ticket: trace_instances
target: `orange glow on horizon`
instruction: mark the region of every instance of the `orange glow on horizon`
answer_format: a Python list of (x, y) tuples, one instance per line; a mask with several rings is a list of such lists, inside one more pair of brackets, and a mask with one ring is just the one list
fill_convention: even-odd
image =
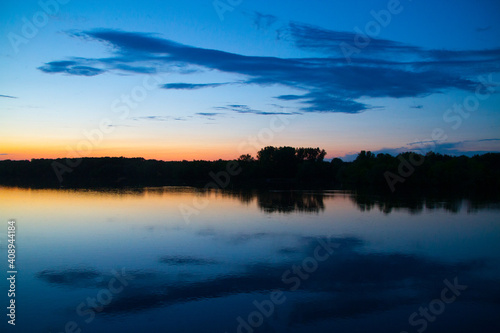
[[(121, 142), (112, 146), (102, 146), (94, 147), (90, 145), (83, 145), (75, 147), (63, 144), (54, 144), (47, 146), (42, 146), (35, 144), (20, 144), (0, 145), (0, 160), (20, 160), (43, 159), (69, 158), (90, 157), (112, 157), (141, 158), (167, 161), (198, 160), (206, 160), (210, 161), (222, 159), (227, 160), (237, 159), (241, 154), (251, 154), (255, 159), (258, 149), (246, 145), (245, 151), (238, 149), (238, 145), (232, 142), (208, 146), (200, 146), (196, 144), (186, 143), (179, 145), (165, 145), (161, 146), (157, 143), (152, 145), (138, 144)], [(328, 149), (325, 147), (328, 159), (353, 153), (352, 149), (347, 149), (347, 147), (336, 147), (336, 149)], [(77, 150), (77, 147), (82, 149)]]

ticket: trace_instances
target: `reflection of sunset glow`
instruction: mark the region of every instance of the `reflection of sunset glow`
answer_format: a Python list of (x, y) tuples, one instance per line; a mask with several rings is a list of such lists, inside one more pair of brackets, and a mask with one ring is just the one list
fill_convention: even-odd
[[(369, 211), (363, 208), (365, 204), (354, 200), (351, 194), (337, 191), (327, 192), (292, 192), (284, 192), (280, 200), (280, 192), (254, 192), (204, 191), (187, 187), (171, 187), (104, 191), (86, 190), (43, 190), (0, 187), (0, 213), (4, 214), (3, 219), (17, 219), (20, 228), (24, 228), (25, 235), (35, 233), (31, 237), (42, 234), (48, 237), (56, 233), (63, 238), (65, 232), (78, 232), (82, 242), (90, 241), (84, 237), (118, 237), (122, 233), (129, 233), (150, 228), (165, 230), (196, 230), (210, 233), (216, 230), (223, 234), (243, 234), (260, 233), (268, 235), (279, 234), (307, 234), (316, 237), (322, 235), (347, 235), (356, 234), (363, 239), (381, 242), (396, 249), (413, 249), (418, 239), (424, 239), (431, 242), (428, 246), (435, 247), (435, 254), (444, 254), (441, 243), (435, 242), (435, 234), (441, 234), (450, 242), (461, 241), (457, 234), (463, 232), (473, 237), (482, 238), (486, 229), (492, 235), (498, 235), (498, 226), (495, 213), (481, 212), (481, 221), (474, 215), (465, 214), (465, 204), (462, 213), (451, 218), (449, 213), (442, 208), (428, 209), (433, 214), (413, 214), (406, 208), (395, 209), (389, 214), (382, 212), (377, 205)], [(286, 210), (290, 206), (300, 207), (303, 203), (310, 204), (314, 202), (307, 197), (312, 195), (319, 195), (318, 200), (324, 205), (324, 209), (302, 210), (298, 209)], [(269, 205), (283, 205), (281, 209), (268, 210)], [(189, 214), (189, 221), (185, 220), (183, 214)]]

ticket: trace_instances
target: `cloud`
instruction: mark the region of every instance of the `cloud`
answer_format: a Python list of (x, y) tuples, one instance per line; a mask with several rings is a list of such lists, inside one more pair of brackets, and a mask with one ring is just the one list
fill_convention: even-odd
[(258, 29), (268, 29), (278, 21), (277, 17), (273, 15), (265, 14), (259, 12), (255, 12), (251, 15), (255, 25), (256, 25)]
[(362, 37), (356, 33), (330, 30), (310, 25), (294, 22), (288, 24), (286, 31), (289, 37), (298, 48), (343, 56), (345, 49), (341, 48), (350, 45), (354, 46), (368, 44), (363, 49), (362, 53), (386, 53), (411, 54), (417, 52), (422, 52), (421, 48), (394, 41), (383, 39), (367, 37)]
[(106, 127), (109, 127), (117, 128), (122, 127), (135, 127), (133, 126), (121, 124), (111, 124)]
[(331, 112), (331, 110), (343, 110), (337, 112), (349, 113), (353, 114), (362, 112), (369, 109), (375, 109), (375, 106), (371, 106), (348, 99), (343, 99), (329, 93), (323, 92), (321, 90), (302, 95), (283, 95), (275, 97), (280, 100), (287, 100), (285, 101), (295, 100), (307, 105), (300, 110), (310, 112)]
[(485, 27), (480, 27), (476, 28), (476, 32), (480, 32), (479, 33), (487, 31), (491, 29), (491, 26), (487, 26)]
[(214, 113), (202, 112), (200, 113), (196, 113), (196, 115), (207, 117), (213, 117), (224, 114), (222, 113)]
[(406, 145), (413, 148), (413, 150), (418, 149), (423, 152), (433, 151), (437, 153), (455, 156), (465, 155), (470, 157), (475, 155), (479, 155), (490, 152), (500, 152), (500, 139), (496, 138), (490, 139), (468, 140), (453, 142), (448, 142), (438, 143), (430, 141), (422, 142), (416, 142)]
[(5, 153), (0, 153), (0, 155), (4, 156), (9, 155), (11, 154)]
[(285, 112), (263, 111), (250, 108), (248, 105), (243, 105), (232, 104), (222, 107), (214, 107), (214, 109), (219, 110), (226, 110), (242, 114), (246, 114), (267, 115), (292, 115), (297, 114), (299, 113), (293, 112)]
[[(429, 50), (395, 41), (370, 37), (368, 45), (352, 55), (350, 63), (345, 58), (342, 46), (353, 44), (358, 36), (354, 33), (329, 30), (299, 23), (289, 23), (285, 28), (287, 37), (298, 49), (319, 52), (319, 57), (289, 58), (262, 56), (249, 56), (212, 49), (207, 49), (183, 44), (151, 34), (105, 29), (99, 29), (72, 33), (73, 37), (83, 38), (86, 42), (97, 41), (111, 46), (112, 57), (104, 58), (74, 58), (46, 63), (38, 69), (47, 73), (63, 73), (71, 75), (93, 76), (113, 71), (142, 74), (154, 71), (176, 71), (182, 74), (188, 74), (194, 71), (217, 71), (232, 74), (239, 78), (238, 82), (197, 84), (187, 83), (165, 83), (161, 88), (190, 90), (220, 86), (226, 84), (256, 85), (265, 86), (278, 85), (301, 91), (301, 94), (277, 96), (279, 100), (296, 101), (301, 112), (337, 112), (354, 114), (381, 107), (359, 102), (360, 98), (388, 98), (421, 97), (454, 89), (474, 91), (478, 84), (475, 75), (500, 71), (500, 49), (455, 51), (445, 50)], [(278, 113), (234, 107), (228, 110), (240, 113), (251, 113), (265, 115)], [(275, 23), (275, 18), (257, 13), (256, 18), (259, 25), (270, 25)]]
[(358, 49), (351, 54), (354, 62), (367, 64), (380, 65), (410, 66), (422, 63), (432, 63), (436, 62), (435, 65), (445, 64), (449, 61), (467, 61), (471, 66), (475, 67), (477, 61), (486, 61), (494, 64), (497, 70), (499, 69), (498, 58), (500, 54), (500, 48), (479, 50), (461, 50), (427, 49), (395, 41), (367, 36), (358, 33), (328, 30), (323, 28), (305, 24), (297, 23), (288, 23), (287, 28), (288, 37), (298, 48), (326, 53), (330, 56), (345, 56), (347, 47), (352, 47)]
[[(500, 138), (491, 138), (487, 139), (469, 140), (451, 142), (442, 142), (442, 143), (430, 140), (413, 142), (409, 143), (404, 146), (395, 148), (384, 148), (377, 150), (371, 152), (375, 154), (389, 154), (394, 156), (406, 152), (414, 152), (424, 154), (431, 151), (436, 153), (454, 156), (459, 156), (464, 155), (470, 157), (476, 155), (480, 155), (491, 152), (500, 152)], [(340, 158), (345, 161), (352, 161), (357, 158), (358, 153), (354, 153), (352, 154), (347, 154)], [(485, 143), (490, 143), (486, 148)]]
[(495, 138), (491, 139), (487, 139), (475, 140), (478, 142), (483, 142), (496, 141), (500, 141), (500, 138)]
[(50, 62), (45, 64), (45, 65), (37, 68), (46, 73), (64, 73), (72, 75), (85, 76), (93, 76), (101, 74), (105, 72), (105, 70), (88, 66), (84, 66), (79, 63), (81, 62), (75, 61), (56, 61)]
[(222, 86), (228, 84), (226, 83), (216, 83), (200, 84), (180, 83), (171, 83), (167, 84), (161, 85), (161, 88), (168, 89), (190, 90), (205, 88), (212, 87), (217, 87)]
[(0, 97), (13, 99), (17, 99), (17, 97), (6, 95), (0, 95)]
[(135, 117), (130, 119), (137, 121), (143, 120), (158, 121), (184, 121), (188, 120), (186, 118), (188, 117), (182, 117), (162, 116), (142, 116), (140, 117)]
[(117, 64), (115, 67), (126, 72), (135, 73), (149, 74), (153, 74), (157, 72), (157, 69), (153, 67), (139, 66), (132, 66), (124, 64)]

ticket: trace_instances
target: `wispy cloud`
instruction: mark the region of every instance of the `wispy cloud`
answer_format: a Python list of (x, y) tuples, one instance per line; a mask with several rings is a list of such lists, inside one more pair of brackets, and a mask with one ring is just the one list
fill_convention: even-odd
[(17, 99), (17, 97), (6, 95), (0, 95), (0, 97), (6, 98)]
[(491, 26), (487, 26), (485, 27), (480, 27), (476, 28), (476, 32), (480, 32), (479, 33), (487, 31), (491, 29)]
[(246, 105), (231, 104), (226, 106), (220, 107), (214, 107), (214, 109), (219, 110), (226, 110), (242, 114), (246, 114), (267, 115), (292, 115), (297, 114), (299, 113), (293, 112), (283, 112), (277, 111), (279, 112), (271, 111), (264, 111), (253, 109)]
[(200, 113), (196, 113), (196, 115), (207, 117), (213, 117), (224, 114), (222, 113), (214, 113), (202, 112)]
[[(319, 57), (299, 58), (286, 58), (263, 56), (249, 56), (212, 49), (208, 49), (182, 44), (150, 34), (106, 29), (100, 29), (71, 33), (76, 37), (83, 38), (86, 42), (97, 41), (112, 46), (112, 56), (105, 58), (70, 58), (65, 60), (49, 62), (39, 68), (42, 72), (86, 76), (93, 76), (109, 72), (124, 72), (142, 74), (154, 71), (176, 71), (184, 75), (201, 70), (213, 70), (237, 75), (238, 81), (226, 83), (170, 83), (160, 86), (166, 89), (183, 89), (188, 90), (215, 87), (227, 84), (256, 85), (266, 86), (279, 85), (304, 92), (300, 94), (276, 96), (280, 100), (295, 101), (300, 105), (299, 110), (303, 112), (338, 112), (354, 114), (381, 107), (360, 102), (361, 98), (386, 98), (421, 97), (454, 89), (473, 91), (478, 83), (475, 78), (480, 73), (500, 72), (500, 49), (455, 51), (447, 50), (430, 50), (387, 39), (371, 38), (369, 45), (353, 55), (351, 62), (347, 62), (341, 47), (343, 43), (352, 43), (357, 36), (353, 33), (330, 30), (294, 22), (281, 27), (289, 41), (299, 49), (318, 52)], [(262, 26), (275, 25), (276, 18), (257, 13), (255, 17), (256, 24)], [(276, 114), (264, 111), (234, 107), (228, 109), (239, 113)]]
[[(489, 139), (467, 140), (452, 142), (423, 141), (411, 142), (404, 146), (396, 148), (383, 148), (378, 150), (372, 151), (375, 154), (383, 153), (384, 154), (397, 155), (406, 152), (426, 153), (430, 151), (437, 153), (455, 156), (465, 155), (470, 157), (476, 155), (491, 152), (500, 152), (500, 138), (487, 138)], [(347, 154), (340, 158), (346, 161), (352, 161), (357, 157), (357, 153)], [(486, 147), (486, 142), (489, 145)]]
[(161, 88), (168, 89), (189, 90), (199, 89), (203, 88), (207, 88), (211, 87), (212, 88), (229, 84), (227, 83), (211, 83), (201, 84), (181, 83), (171, 83), (167, 84), (161, 85)]
[(477, 140), (477, 142), (483, 142), (496, 141), (500, 141), (500, 138), (495, 138), (491, 139), (487, 139)]
[(140, 117), (135, 117), (131, 118), (132, 120), (139, 121), (143, 120), (154, 121), (184, 121), (188, 120), (185, 118), (190, 118), (190, 116), (186, 117), (182, 117), (164, 116), (142, 116)]
[(269, 28), (278, 21), (278, 19), (275, 15), (264, 14), (260, 12), (253, 12), (251, 15), (253, 22), (258, 29), (267, 29)]
[(101, 69), (93, 67), (81, 65), (81, 63), (86, 61), (81, 60), (77, 61), (56, 61), (47, 63), (43, 66), (39, 67), (38, 69), (46, 73), (63, 73), (72, 75), (87, 76), (93, 76), (101, 74), (106, 72), (106, 70)]

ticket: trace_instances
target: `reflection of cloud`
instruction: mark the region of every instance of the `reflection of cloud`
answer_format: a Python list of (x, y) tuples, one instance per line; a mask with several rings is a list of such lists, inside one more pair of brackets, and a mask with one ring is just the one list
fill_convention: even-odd
[[(307, 279), (301, 281), (299, 291), (308, 293), (307, 302), (289, 297), (292, 311), (287, 318), (290, 325), (311, 323), (330, 318), (348, 318), (383, 310), (396, 309), (403, 305), (418, 304), (431, 300), (442, 288), (442, 279), (460, 276), (460, 282), (475, 287), (473, 292), (461, 296), (461, 300), (500, 303), (499, 288), (495, 283), (474, 278), (472, 272), (477, 273), (484, 265), (480, 262), (468, 262), (457, 264), (439, 262), (419, 255), (406, 255), (398, 253), (367, 253), (361, 250), (364, 243), (356, 238), (335, 238), (326, 242), (339, 245), (327, 260), (319, 263), (317, 270), (309, 274)], [(102, 311), (108, 314), (128, 313), (192, 301), (223, 297), (239, 294), (267, 294), (273, 290), (291, 291), (294, 284), (282, 278), (296, 275), (284, 275), (297, 262), (281, 253), (281, 262), (245, 264), (242, 269), (209, 279), (204, 278), (194, 282), (187, 282), (181, 279), (173, 281), (160, 274), (144, 274), (137, 278)], [(99, 274), (91, 270), (67, 270), (65, 271), (44, 271), (38, 274), (39, 278), (53, 284), (76, 287), (87, 287), (82, 281), (94, 281)], [(298, 237), (296, 249), (288, 249), (288, 253), (298, 252), (300, 258), (312, 256), (319, 244), (318, 239), (310, 237)], [(163, 257), (169, 262), (179, 263), (204, 262), (191, 257)], [(297, 310), (302, 316), (296, 315)]]
[(51, 284), (67, 286), (76, 287), (89, 287), (98, 285), (101, 280), (101, 274), (96, 271), (92, 269), (67, 269), (65, 270), (44, 270), (38, 273), (37, 276), (40, 279)]
[[(109, 281), (116, 276), (112, 274), (106, 274), (90, 268), (72, 268), (68, 269), (58, 269), (44, 270), (36, 274), (36, 277), (50, 284), (57, 286), (61, 286), (75, 288), (104, 288), (108, 287)], [(136, 279), (153, 281), (159, 275), (151, 273), (137, 271), (133, 271), (126, 274)]]
[(198, 258), (186, 256), (163, 256), (158, 260), (162, 263), (173, 265), (210, 265), (215, 264), (218, 262), (217, 261), (210, 259)]
[(272, 237), (276, 236), (275, 234), (260, 232), (258, 233), (252, 233), (244, 234), (242, 233), (234, 235), (230, 237), (230, 242), (233, 244), (240, 244), (255, 240), (260, 239), (267, 237)]

